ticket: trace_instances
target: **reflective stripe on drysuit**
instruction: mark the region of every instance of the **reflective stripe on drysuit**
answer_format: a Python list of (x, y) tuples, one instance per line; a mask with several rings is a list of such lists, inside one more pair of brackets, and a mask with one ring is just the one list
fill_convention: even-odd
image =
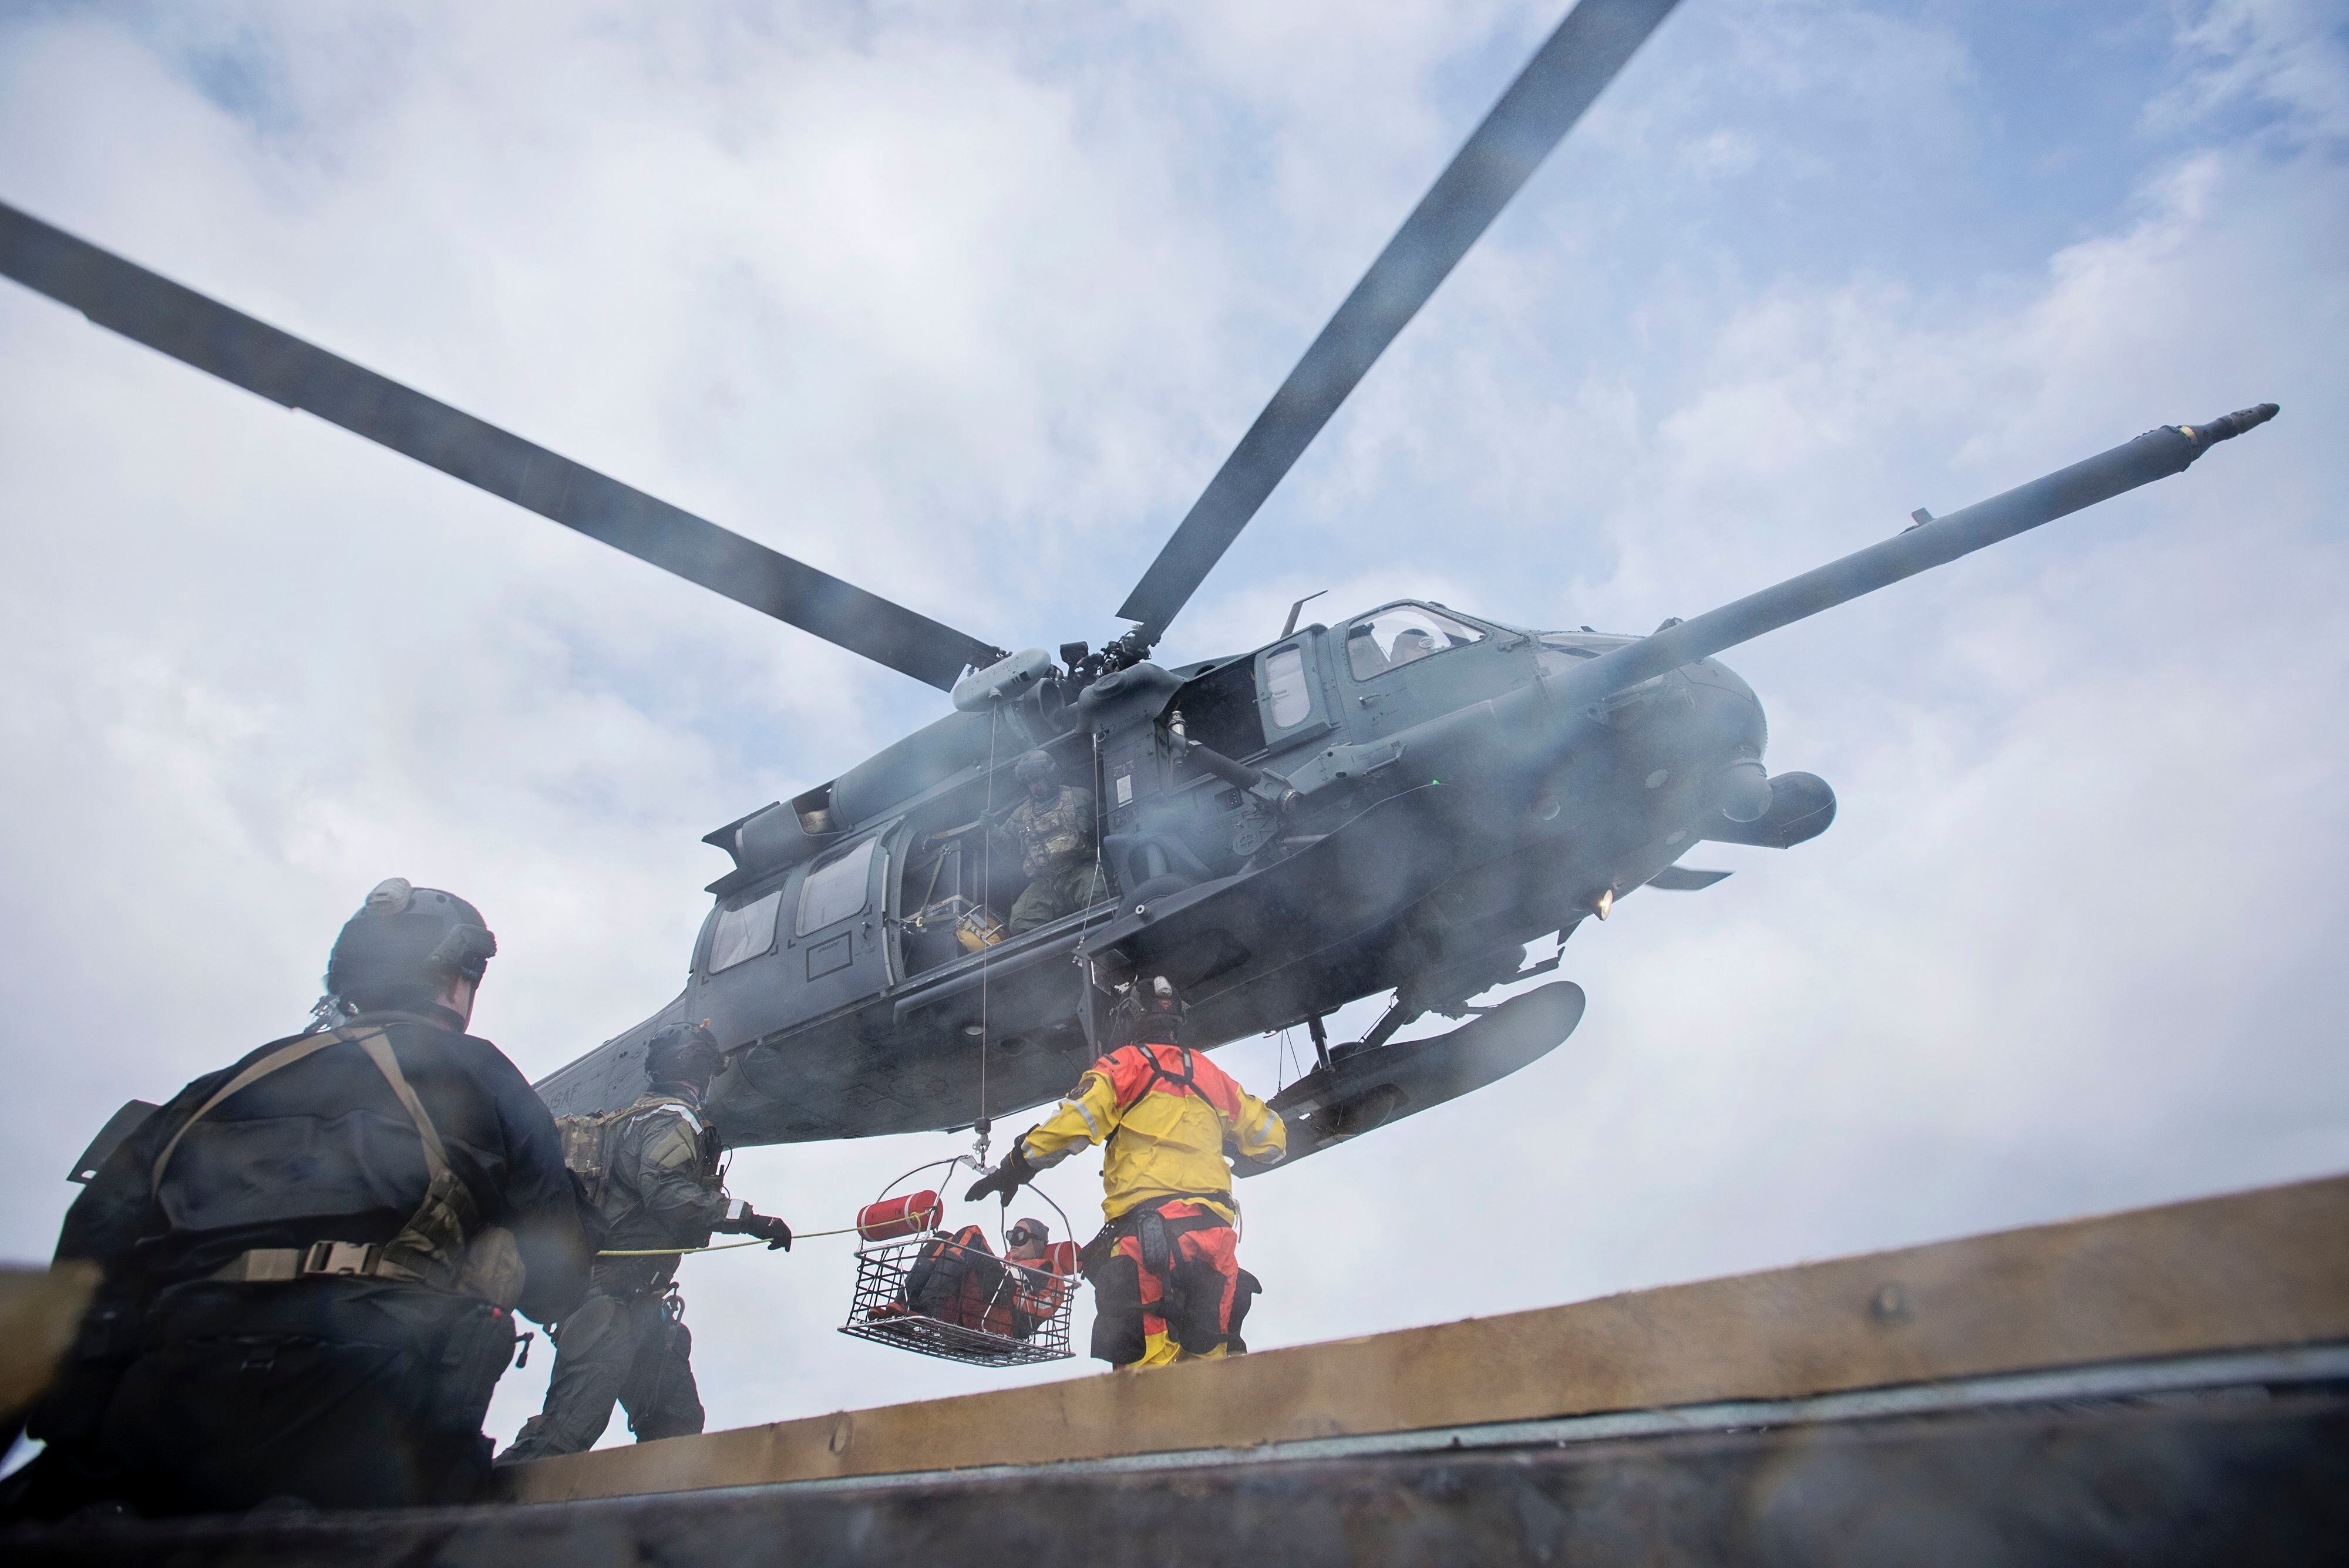
[(1096, 1061), (1050, 1116), (1023, 1136), (1024, 1157), (1038, 1169), (1050, 1168), (1081, 1144), (1105, 1143), (1103, 1216), (1112, 1221), (1142, 1203), (1160, 1199), (1196, 1199), (1211, 1202), (1227, 1220), (1235, 1216), (1230, 1170), (1224, 1153), (1227, 1133), (1244, 1156), (1272, 1164), (1286, 1152), (1286, 1129), (1278, 1116), (1201, 1054), (1162, 1043), (1122, 1046)]

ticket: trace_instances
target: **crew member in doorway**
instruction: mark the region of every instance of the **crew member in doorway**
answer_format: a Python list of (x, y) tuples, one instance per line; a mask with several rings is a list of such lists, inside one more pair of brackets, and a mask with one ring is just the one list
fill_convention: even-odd
[(515, 1346), (514, 1310), (545, 1322), (573, 1308), (585, 1281), (588, 1249), (553, 1117), (515, 1066), (490, 1043), (464, 1033), (495, 940), (471, 903), (395, 877), (377, 886), (333, 944), (317, 1023), (191, 1083), (109, 1155), (67, 1215), (57, 1256), (98, 1262), (105, 1281), (62, 1378), (29, 1425), (47, 1448), (5, 1485), (0, 1515), (46, 1519), (110, 1502), (148, 1514), (241, 1510), (284, 1498), (323, 1508), (381, 1508), (468, 1501), (490, 1469), (481, 1417)]
[(700, 1432), (705, 1419), (689, 1359), (691, 1345), (674, 1278), (683, 1251), (707, 1245), (713, 1232), (748, 1235), (788, 1251), (792, 1236), (787, 1223), (725, 1196), (719, 1170), (720, 1140), (703, 1120), (701, 1105), (724, 1057), (711, 1032), (698, 1024), (674, 1023), (654, 1034), (646, 1048), (650, 1093), (613, 1117), (566, 1119), (576, 1175), (604, 1233), (585, 1302), (555, 1329), (556, 1358), (542, 1412), (526, 1422), (499, 1465), (586, 1450), (602, 1436), (616, 1400), (638, 1442)]
[(1030, 751), (1016, 763), (1013, 775), (1027, 794), (1004, 817), (1004, 830), (1018, 843), (1027, 885), (1011, 908), (1008, 932), (1014, 935), (1040, 927), (1108, 897), (1107, 886), (1097, 863), (1094, 797), (1091, 790), (1061, 782), (1055, 760), (1041, 749)]
[(1092, 1355), (1114, 1366), (1153, 1366), (1246, 1351), (1241, 1326), (1259, 1282), (1237, 1263), (1236, 1205), (1225, 1148), (1228, 1140), (1248, 1158), (1273, 1164), (1286, 1152), (1286, 1131), (1279, 1116), (1205, 1057), (1180, 1045), (1185, 1003), (1164, 977), (1137, 978), (1123, 1008), (1126, 1044), (1093, 1063), (1051, 1116), (1013, 1141), (1002, 1162), (969, 1189), (968, 1201), (997, 1192), (1003, 1199), (1082, 1145), (1106, 1143), (1103, 1168), (1105, 1228), (1080, 1254), (1096, 1301)]

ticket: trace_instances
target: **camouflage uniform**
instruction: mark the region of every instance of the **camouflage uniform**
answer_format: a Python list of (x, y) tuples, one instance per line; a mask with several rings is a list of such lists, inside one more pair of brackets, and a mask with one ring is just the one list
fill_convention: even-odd
[(1030, 879), (1010, 910), (1009, 930), (1013, 935), (1042, 926), (1108, 897), (1107, 884), (1095, 862), (1094, 807), (1092, 791), (1062, 784), (1050, 801), (1040, 805), (1033, 797), (1021, 801), (1007, 817), (1006, 831), (1021, 846), (1021, 871)]
[[(525, 1424), (500, 1464), (586, 1450), (602, 1436), (616, 1399), (627, 1414), (630, 1429), (640, 1441), (700, 1432), (705, 1419), (689, 1361), (691, 1336), (681, 1319), (682, 1302), (670, 1289), (680, 1258), (670, 1254), (597, 1258), (583, 1305), (564, 1316), (555, 1334), (557, 1356), (543, 1410)], [(729, 1208), (718, 1170), (719, 1141), (691, 1100), (663, 1089), (640, 1100), (614, 1137), (603, 1248), (616, 1251), (703, 1247)]]

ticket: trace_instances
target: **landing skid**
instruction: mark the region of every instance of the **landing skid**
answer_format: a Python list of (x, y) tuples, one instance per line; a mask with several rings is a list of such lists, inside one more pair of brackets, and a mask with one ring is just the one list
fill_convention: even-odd
[[(1548, 1053), (1568, 1039), (1583, 1016), (1587, 999), (1578, 984), (1559, 981), (1519, 995), (1454, 1030), (1432, 1038), (1385, 1045), (1378, 1031), (1360, 1045), (1340, 1045), (1330, 1054), (1326, 1063), (1283, 1090), (1268, 1102), (1288, 1126), (1288, 1153), (1282, 1166), (1499, 1080)], [(1237, 1174), (1249, 1176), (1278, 1168), (1239, 1157), (1233, 1163)]]

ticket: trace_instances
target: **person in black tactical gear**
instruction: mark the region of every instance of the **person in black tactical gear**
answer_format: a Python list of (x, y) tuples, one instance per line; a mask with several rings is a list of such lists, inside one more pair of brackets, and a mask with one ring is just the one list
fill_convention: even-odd
[(497, 1462), (502, 1465), (585, 1450), (601, 1438), (616, 1399), (638, 1441), (700, 1432), (705, 1420), (690, 1364), (691, 1338), (673, 1282), (682, 1251), (706, 1246), (713, 1231), (747, 1235), (788, 1251), (792, 1236), (787, 1223), (725, 1196), (719, 1169), (719, 1138), (703, 1122), (700, 1106), (724, 1059), (714, 1036), (702, 1025), (673, 1023), (653, 1035), (646, 1052), (651, 1092), (616, 1117), (605, 1133), (601, 1170), (583, 1174), (583, 1186), (597, 1204), (605, 1232), (585, 1299), (555, 1330), (557, 1357), (542, 1412), (530, 1419)]
[(569, 1312), (584, 1287), (589, 1252), (552, 1115), (497, 1047), (464, 1033), (494, 940), (472, 905), (396, 877), (378, 884), (334, 943), (317, 1024), (191, 1083), (109, 1154), (67, 1216), (56, 1255), (99, 1264), (105, 1282), (59, 1380), (27, 1425), (48, 1447), (16, 1479), (0, 1513), (51, 1520), (97, 1503), (152, 1514), (237, 1510), (274, 1500), (367, 1509), (467, 1501), (488, 1472), (491, 1446), (480, 1427), (494, 1385), (513, 1354), (515, 1309), (543, 1322)]

